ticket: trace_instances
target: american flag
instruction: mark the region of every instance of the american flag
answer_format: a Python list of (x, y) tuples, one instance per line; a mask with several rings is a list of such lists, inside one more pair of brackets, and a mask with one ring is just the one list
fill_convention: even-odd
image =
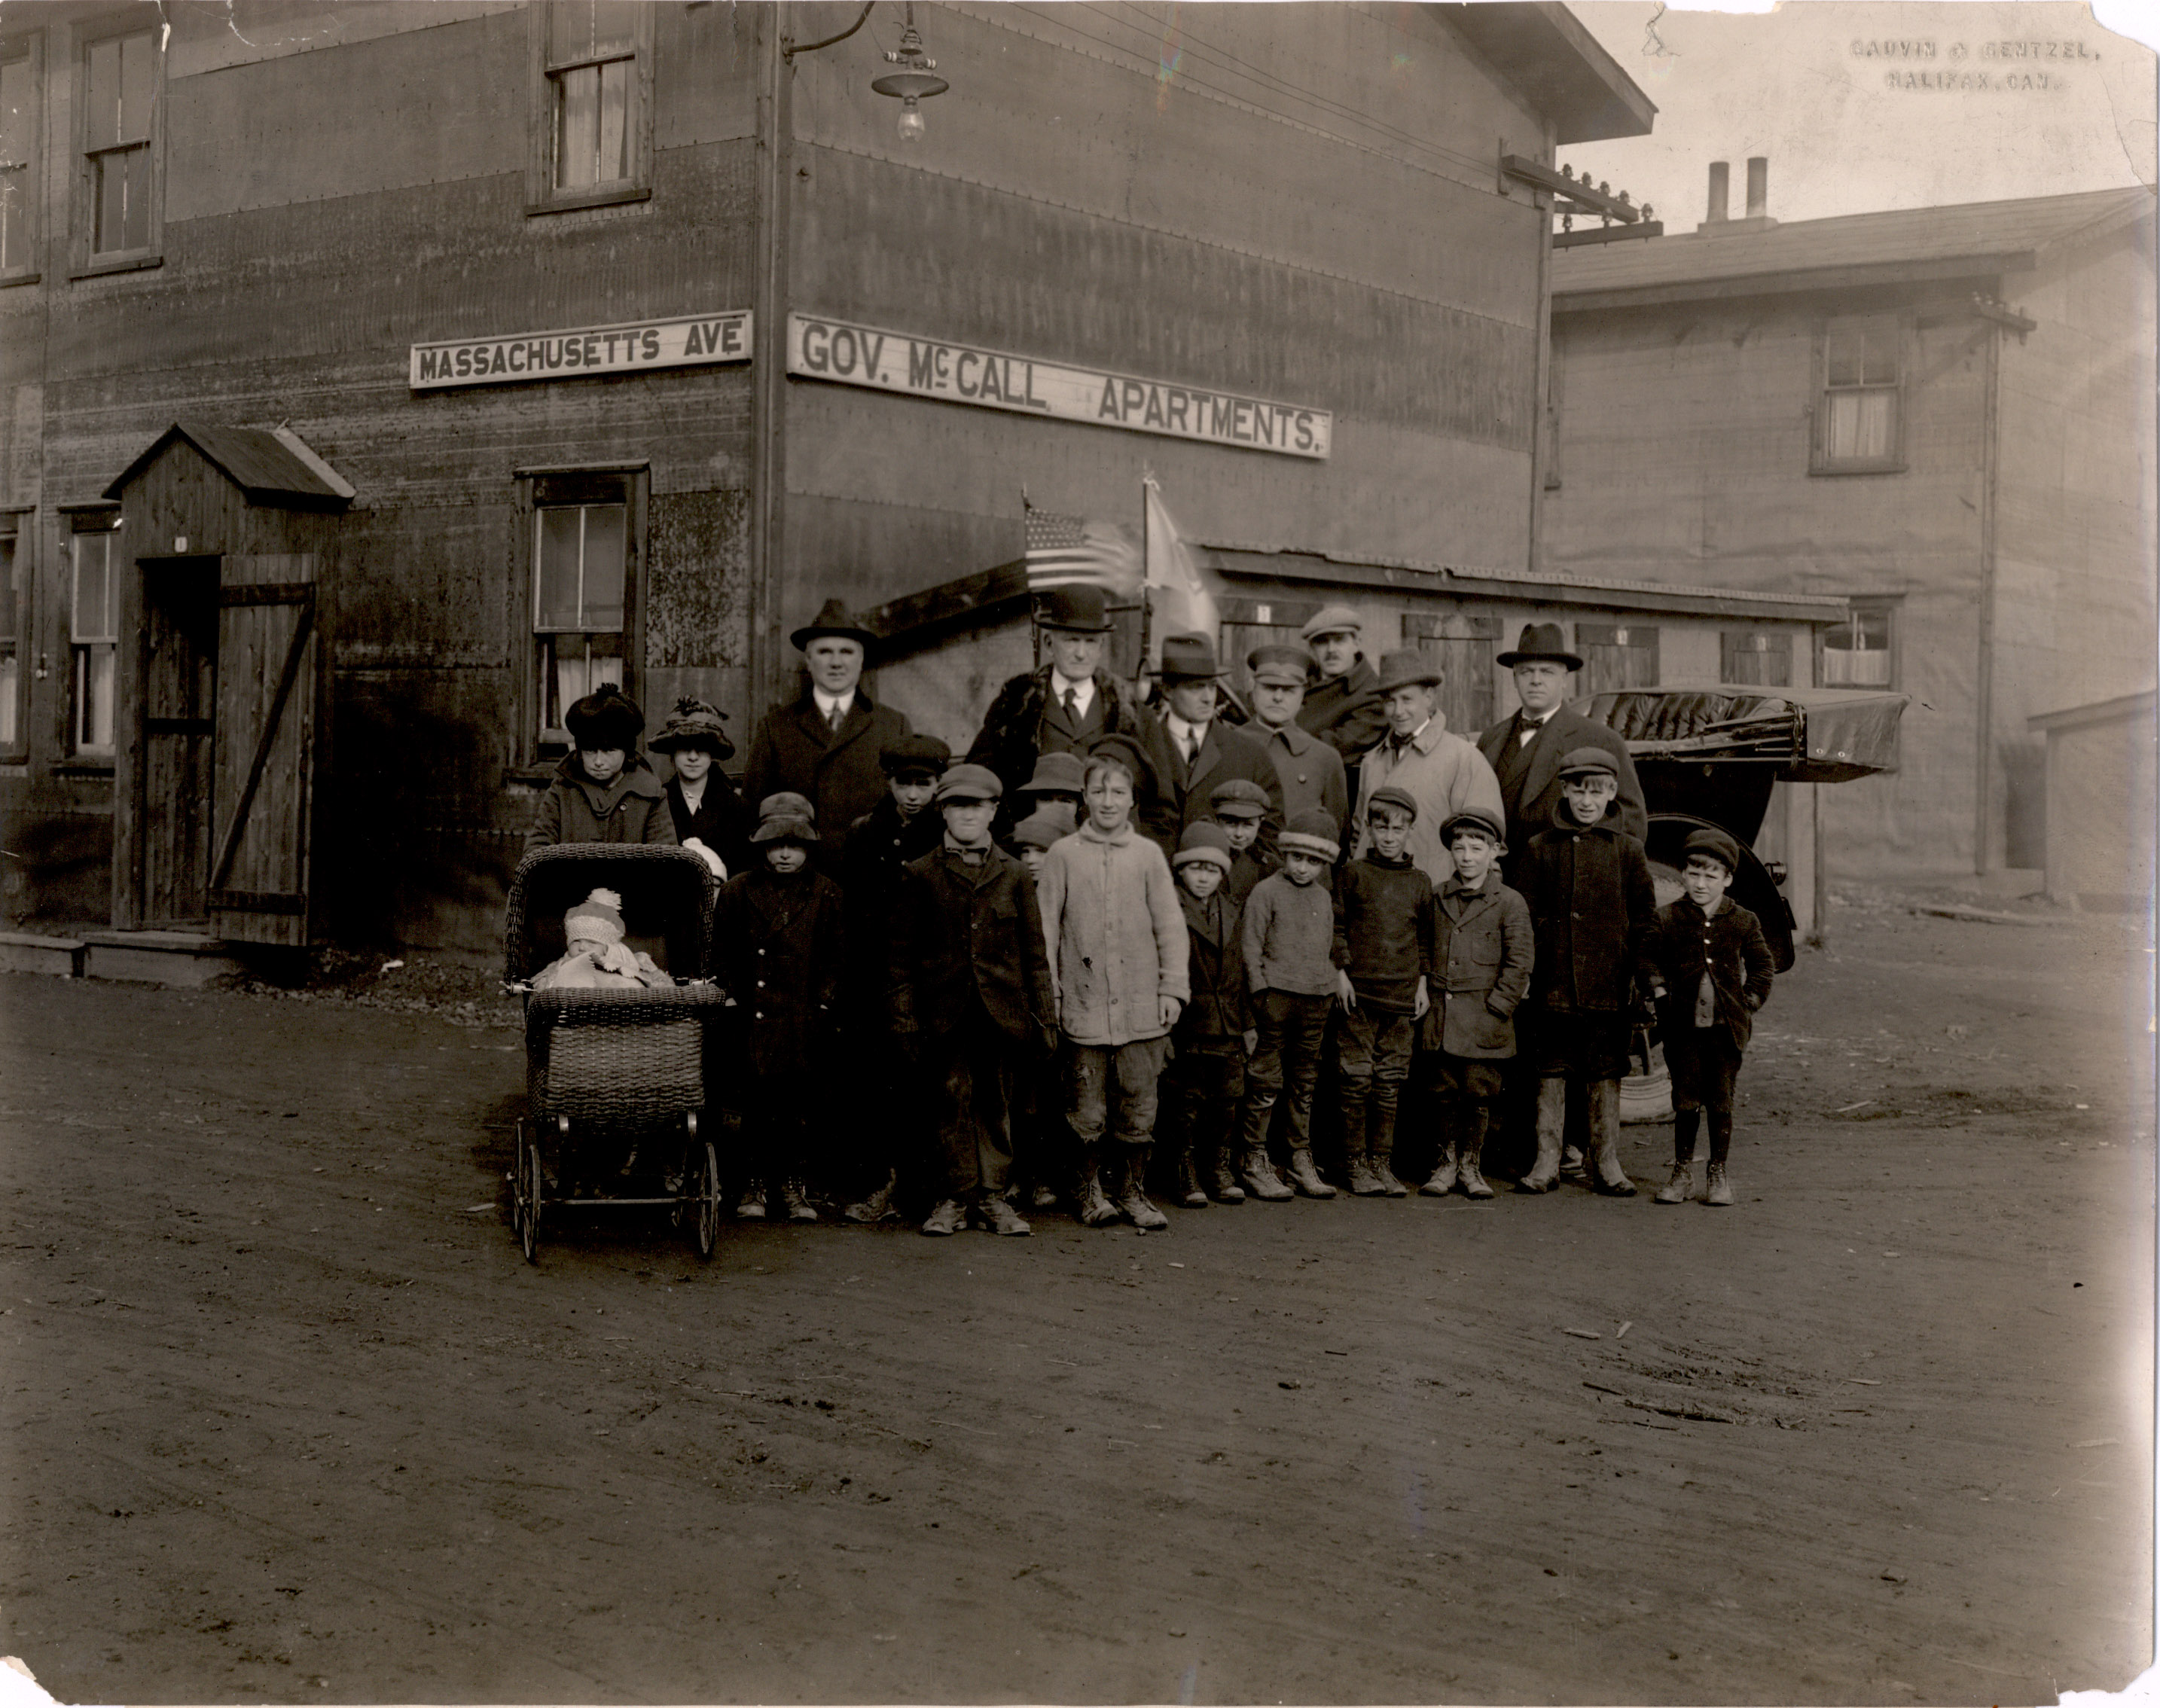
[(1131, 530), (1116, 523), (1095, 521), (1039, 510), (1030, 504), (1025, 506), (1025, 567), (1031, 592), (1075, 584), (1094, 584), (1126, 600), (1136, 598), (1145, 569), (1138, 543)]

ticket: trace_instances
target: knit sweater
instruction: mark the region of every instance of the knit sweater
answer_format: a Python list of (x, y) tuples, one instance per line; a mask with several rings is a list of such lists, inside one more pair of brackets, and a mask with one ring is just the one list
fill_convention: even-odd
[(1338, 878), (1333, 947), (1334, 965), (1348, 972), (1361, 1003), (1387, 1012), (1410, 1013), (1414, 1008), (1417, 981), (1433, 964), (1436, 932), (1434, 890), (1429, 877), (1406, 857), (1390, 860), (1369, 849), (1363, 858), (1344, 868)]
[(1300, 885), (1278, 872), (1257, 884), (1244, 906), (1241, 936), (1249, 990), (1256, 994), (1270, 989), (1301, 994), (1328, 995), (1337, 989), (1332, 950), (1334, 931), (1332, 903), (1328, 890), (1317, 883)]
[(1160, 1014), (1162, 997), (1188, 1000), (1187, 926), (1167, 860), (1155, 844), (1128, 825), (1106, 834), (1090, 823), (1054, 844), (1045, 857), (1037, 886), (1051, 978), (1057, 992), (1059, 1025), (1077, 1043), (1105, 1046), (1163, 1036), (1170, 1030)]

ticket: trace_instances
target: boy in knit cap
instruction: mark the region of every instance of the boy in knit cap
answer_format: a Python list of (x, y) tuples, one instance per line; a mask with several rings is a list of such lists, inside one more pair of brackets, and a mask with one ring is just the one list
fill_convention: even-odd
[(751, 844), (761, 861), (724, 885), (715, 905), (714, 933), (720, 983), (734, 1005), (745, 1096), (745, 1150), (751, 1163), (735, 1209), (739, 1219), (765, 1220), (770, 1188), (776, 1186), (782, 1213), (792, 1222), (817, 1221), (806, 1187), (808, 1122), (825, 1107), (833, 1025), (845, 952), (840, 888), (809, 864), (818, 838), (809, 800), (784, 791), (764, 799)]
[(1171, 1035), (1174, 1055), (1163, 1076), (1164, 1129), (1176, 1153), (1176, 1177), (1181, 1202), (1189, 1208), (1206, 1207), (1211, 1197), (1227, 1204), (1244, 1202), (1231, 1156), (1238, 1107), (1243, 1095), (1246, 999), (1238, 939), (1239, 915), (1223, 888), (1232, 864), (1225, 833), (1218, 824), (1202, 823), (1186, 828), (1172, 863), (1188, 932), (1188, 975), (1192, 995)]
[(991, 828), (1003, 785), (988, 767), (963, 764), (948, 771), (937, 785), (937, 804), (945, 826), (942, 846), (906, 867), (892, 922), (889, 990), (894, 1036), (930, 1098), (942, 1165), (937, 1201), (921, 1228), (926, 1235), (948, 1236), (969, 1223), (1003, 1235), (1027, 1235), (1031, 1228), (1005, 1197), (1012, 1158), (1011, 1117), (1015, 1076), (1025, 1056), (1048, 1054), (1053, 1042), (1055, 1010), (1035, 885), (1019, 860), (994, 845)]
[(1502, 884), (1497, 862), (1506, 852), (1501, 817), (1473, 808), (1457, 812), (1442, 828), (1441, 838), (1455, 868), (1437, 896), (1436, 968), (1439, 1000), (1425, 1021), (1425, 1060), (1440, 1107), (1442, 1148), (1437, 1168), (1419, 1191), (1441, 1197), (1458, 1186), (1473, 1201), (1493, 1197), (1482, 1175), (1482, 1155), (1494, 1102), (1503, 1089), (1501, 1063), (1516, 1053), (1513, 1015), (1528, 990), (1534, 960), (1534, 936), (1529, 912), (1520, 895)]
[[(1129, 738), (1114, 735), (1098, 743), (1084, 768), (1087, 820), (1077, 833), (1054, 844), (1045, 858), (1039, 894), (1058, 1009), (1070, 1124), (1083, 1150), (1077, 1196), (1082, 1222), (1100, 1226), (1123, 1215), (1143, 1229), (1166, 1227), (1168, 1222), (1145, 1196), (1145, 1171), (1157, 1114), (1157, 1086), (1170, 1032), (1189, 995), (1186, 922), (1167, 860), (1158, 845), (1133, 828), (1135, 779), (1149, 770), (1145, 755)], [(1103, 1195), (1100, 1170), (1107, 1160), (1119, 1200), (1114, 1207)]]
[(1431, 882), (1405, 851), (1419, 808), (1414, 797), (1403, 789), (1384, 786), (1373, 792), (1366, 804), (1366, 852), (1342, 871), (1337, 886), (1333, 953), (1342, 1012), (1336, 1034), (1342, 1141), (1351, 1191), (1358, 1196), (1408, 1196), (1391, 1169), (1397, 1114), (1416, 1038), (1416, 1028), (1429, 1007), (1427, 970), (1434, 962), (1436, 911)]
[(1685, 1202), (1692, 1192), (1692, 1162), (1699, 1127), (1706, 1115), (1711, 1147), (1705, 1204), (1729, 1207), (1734, 1202), (1726, 1171), (1732, 1134), (1735, 1085), (1755, 1013), (1768, 998), (1775, 963), (1756, 916), (1726, 896), (1740, 861), (1737, 844), (1721, 831), (1705, 828), (1693, 832), (1684, 844), (1683, 896), (1660, 910), (1646, 956), (1652, 994), (1659, 1003), (1661, 1035), (1674, 1096), (1675, 1160), (1669, 1181), (1654, 1197), (1659, 1204)]
[(1333, 903), (1321, 876), (1340, 858), (1339, 828), (1329, 814), (1316, 810), (1294, 816), (1278, 840), (1283, 870), (1259, 882), (1244, 910), (1239, 942), (1259, 1042), (1246, 1070), (1246, 1094), (1241, 1114), (1244, 1185), (1249, 1195), (1275, 1202), (1291, 1197), (1270, 1164), (1267, 1147), (1270, 1121), (1278, 1098), (1285, 1099), (1289, 1173), (1298, 1194), (1332, 1199), (1336, 1190), (1319, 1178), (1310, 1149), (1312, 1104), (1331, 1000), (1340, 989), (1333, 958)]
[(1219, 784), (1211, 793), (1210, 802), (1213, 818), (1226, 832), (1233, 865), (1224, 886), (1233, 906), (1241, 911), (1258, 883), (1276, 868), (1260, 842), (1260, 830), (1270, 806), (1265, 790), (1249, 779), (1233, 778)]
[(525, 849), (572, 843), (677, 845), (678, 837), (662, 785), (646, 759), (636, 748), (645, 724), (641, 710), (613, 683), (604, 683), (593, 693), (574, 703), (563, 716), (573, 745), (537, 803), (533, 823), (526, 837)]

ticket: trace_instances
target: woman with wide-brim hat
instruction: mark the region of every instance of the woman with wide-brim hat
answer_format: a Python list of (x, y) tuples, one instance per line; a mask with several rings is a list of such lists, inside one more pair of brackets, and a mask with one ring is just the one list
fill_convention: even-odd
[(674, 772), (664, 785), (664, 794), (680, 844), (701, 854), (722, 879), (743, 867), (754, 820), (731, 781), (719, 766), (736, 750), (725, 729), (726, 714), (705, 701), (687, 696), (678, 698), (663, 726), (646, 742), (648, 751), (669, 755)]

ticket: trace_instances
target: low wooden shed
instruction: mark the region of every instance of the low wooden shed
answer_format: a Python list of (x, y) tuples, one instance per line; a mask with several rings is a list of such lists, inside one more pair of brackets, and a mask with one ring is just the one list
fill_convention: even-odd
[(175, 423), (156, 439), (105, 491), (121, 506), (115, 703), (113, 921), (116, 929), (201, 927), (229, 942), (300, 946), (309, 942), (311, 861), (330, 750), (329, 690), (335, 541), (354, 489), (289, 430)]

